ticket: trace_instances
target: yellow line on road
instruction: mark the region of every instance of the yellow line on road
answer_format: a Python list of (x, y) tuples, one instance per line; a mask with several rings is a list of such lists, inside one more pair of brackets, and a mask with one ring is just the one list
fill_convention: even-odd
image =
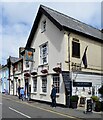
[(78, 118), (71, 116), (70, 116), (66, 114), (65, 114), (52, 110), (41, 107), (40, 107), (33, 105), (30, 104), (22, 101), (23, 102), (15, 100), (14, 100), (10, 98), (4, 97), (3, 95), (3, 98), (8, 99), (15, 102), (28, 105), (29, 106), (39, 109), (49, 112), (54, 113), (60, 115), (64, 117), (71, 118), (77, 120), (83, 120)]

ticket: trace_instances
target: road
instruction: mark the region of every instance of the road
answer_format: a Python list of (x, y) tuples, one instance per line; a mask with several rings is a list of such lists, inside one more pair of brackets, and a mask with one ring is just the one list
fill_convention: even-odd
[[(7, 99), (7, 97), (2, 97), (2, 118), (71, 118), (71, 116), (67, 116), (63, 114), (61, 114), (57, 112), (52, 111), (48, 109), (43, 108), (39, 106), (38, 105), (34, 106), (31, 105), (26, 102), (20, 100), (20, 101), (13, 100), (11, 99)], [(71, 120), (76, 120), (75, 118)], [(55, 107), (54, 109), (56, 109)]]

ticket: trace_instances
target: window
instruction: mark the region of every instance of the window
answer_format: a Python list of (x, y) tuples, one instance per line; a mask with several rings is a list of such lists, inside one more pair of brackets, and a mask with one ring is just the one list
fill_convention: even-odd
[(95, 94), (95, 86), (92, 86), (92, 96), (96, 95)]
[(48, 44), (46, 43), (40, 46), (40, 64), (46, 64), (48, 61)]
[(33, 79), (33, 92), (37, 92), (37, 77), (36, 77), (34, 78)]
[(11, 81), (11, 89), (13, 89), (13, 81)]
[(46, 93), (47, 91), (47, 76), (42, 76), (42, 92)]
[(44, 33), (42, 32), (46, 31), (46, 20), (44, 20), (43, 22), (42, 20), (41, 27), (41, 32)]
[(29, 66), (29, 61), (26, 61), (26, 68), (30, 67)]
[(53, 75), (53, 83), (56, 87), (56, 93), (59, 93), (60, 83), (60, 78), (58, 74), (57, 75)]
[(72, 41), (72, 57), (80, 58), (80, 43), (75, 41)]

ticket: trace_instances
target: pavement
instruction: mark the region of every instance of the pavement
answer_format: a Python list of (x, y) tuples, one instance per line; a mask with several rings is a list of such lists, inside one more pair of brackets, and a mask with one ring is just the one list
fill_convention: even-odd
[[(50, 107), (50, 105), (46, 103), (37, 102), (33, 101), (29, 101), (26, 100), (22, 101), (23, 103), (30, 106), (30, 107), (34, 106), (38, 108), (39, 109), (40, 107), (43, 111), (45, 109), (46, 110), (55, 112), (59, 114), (62, 114), (66, 116), (67, 115), (72, 117), (70, 118), (74, 117), (78, 119), (78, 120), (81, 119), (90, 119), (91, 120), (93, 118), (94, 120), (94, 118), (99, 120), (103, 120), (103, 112), (97, 112), (93, 111), (89, 113), (84, 113), (85, 110), (84, 107), (79, 107), (76, 109), (69, 108), (58, 106), (55, 108)], [(21, 99), (18, 99), (18, 96), (7, 95), (3, 94), (2, 97), (4, 97), (8, 99), (14, 100), (18, 102), (21, 102)]]

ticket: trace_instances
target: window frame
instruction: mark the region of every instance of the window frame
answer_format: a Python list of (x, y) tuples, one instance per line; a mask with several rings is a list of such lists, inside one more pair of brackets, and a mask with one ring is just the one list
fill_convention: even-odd
[[(37, 77), (35, 77), (33, 78), (33, 93), (37, 92)], [(34, 82), (34, 81), (36, 81)], [(34, 83), (35, 83), (35, 84)]]
[(29, 68), (30, 67), (29, 62), (30, 61), (25, 61), (26, 68)]
[[(42, 81), (42, 93), (47, 93), (47, 76), (43, 76), (41, 77)], [(44, 83), (43, 84), (43, 82), (44, 82)]]
[[(56, 89), (56, 93), (59, 94), (60, 92), (60, 78), (59, 74), (53, 74), (52, 78), (53, 76), (53, 84), (55, 85)], [(56, 79), (55, 80), (55, 78), (56, 78)]]
[(72, 57), (79, 58), (80, 58), (80, 43), (78, 39), (73, 39), (72, 44)]
[(45, 43), (41, 45), (40, 46), (40, 64), (43, 65), (48, 63), (48, 42)]
[(46, 19), (42, 21), (41, 24), (41, 33), (45, 32), (46, 30)]

